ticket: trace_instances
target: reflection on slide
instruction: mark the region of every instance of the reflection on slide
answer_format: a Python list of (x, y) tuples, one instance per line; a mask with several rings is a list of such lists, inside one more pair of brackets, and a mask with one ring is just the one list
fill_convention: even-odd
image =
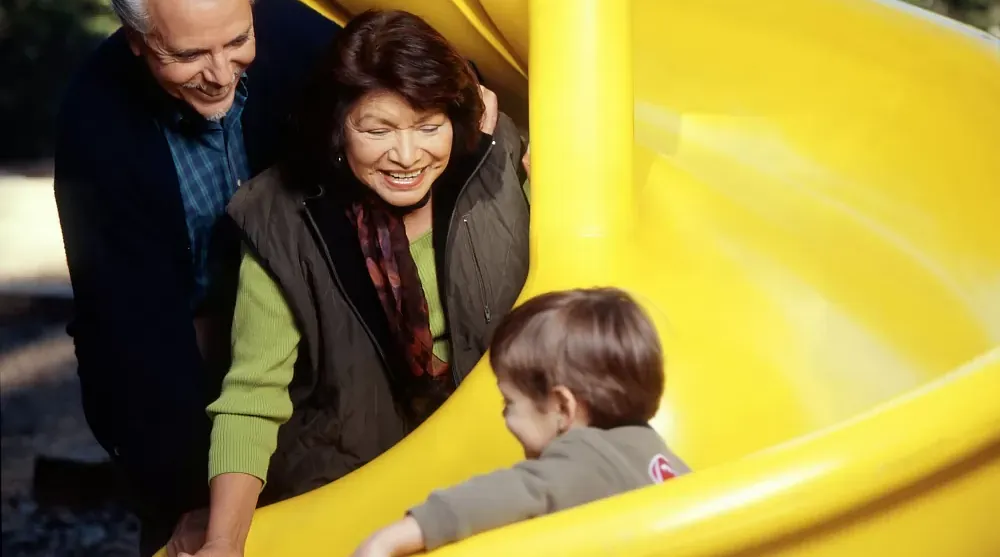
[[(1000, 546), (995, 516), (1000, 486), (1000, 43), (975, 31), (889, 0), (634, 0), (340, 0), (312, 3), (336, 19), (369, 7), (405, 8), (426, 18), (476, 61), (506, 109), (527, 127), (527, 100), (531, 101), (532, 171), (532, 270), (523, 296), (569, 286), (613, 283), (633, 291), (655, 316), (668, 353), (667, 393), (655, 426), (697, 472), (684, 478), (482, 535), (439, 551), (435, 555), (683, 556), (818, 555), (988, 556)], [(362, 538), (422, 500), (430, 491), (516, 461), (519, 449), (502, 427), (499, 396), (484, 361), (443, 408), (416, 432), (372, 464), (324, 488), (257, 512), (246, 555), (347, 555)]]

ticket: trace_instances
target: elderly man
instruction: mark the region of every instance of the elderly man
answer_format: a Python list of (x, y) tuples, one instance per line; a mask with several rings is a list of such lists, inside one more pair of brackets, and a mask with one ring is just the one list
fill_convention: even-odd
[[(55, 164), (55, 190), (75, 299), (75, 318), (68, 329), (75, 342), (85, 412), (92, 431), (124, 473), (135, 497), (135, 509), (142, 521), (141, 554), (150, 555), (173, 535), (172, 551), (200, 546), (204, 528), (190, 511), (207, 505), (207, 458), (210, 424), (204, 408), (218, 395), (221, 378), (229, 365), (229, 330), (234, 302), (239, 240), (222, 216), (228, 200), (243, 182), (272, 165), (280, 154), (282, 125), (308, 73), (338, 27), (294, 0), (111, 0), (124, 26), (100, 46), (69, 87), (59, 116)], [(495, 95), (484, 90), (488, 114), (482, 128), (490, 132), (496, 120)]]
[(237, 242), (220, 218), (229, 199), (240, 184), (274, 163), (280, 143), (280, 126), (307, 73), (338, 27), (295, 0), (199, 0), (112, 0), (112, 5), (124, 25), (100, 46), (72, 82), (60, 111), (55, 162), (55, 190), (75, 299), (75, 317), (68, 330), (75, 340), (85, 412), (94, 435), (126, 474), (142, 524), (142, 554), (150, 554), (167, 541), (179, 515), (207, 504), (207, 452), (210, 424), (204, 409), (217, 393), (228, 359), (228, 324), (231, 320)]

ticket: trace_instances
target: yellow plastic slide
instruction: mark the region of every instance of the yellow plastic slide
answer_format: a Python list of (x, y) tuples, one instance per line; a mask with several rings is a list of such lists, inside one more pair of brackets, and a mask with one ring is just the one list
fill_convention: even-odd
[[(500, 96), (501, 107), (525, 123), (529, 99), (532, 154), (532, 269), (522, 298), (557, 288), (614, 283), (635, 293), (654, 315), (668, 353), (667, 395), (654, 425), (696, 471), (681, 479), (487, 533), (438, 551), (434, 555), (515, 556), (972, 556), (1000, 556), (1000, 150), (1000, 41), (974, 30), (889, 0), (346, 0), (316, 5), (340, 20), (368, 7), (405, 8), (426, 18), (476, 61)], [(250, 536), (247, 556), (346, 556), (363, 538), (439, 488), (517, 461), (519, 450), (502, 425), (500, 398), (485, 361), (426, 424), (379, 459), (328, 487), (258, 511)]]

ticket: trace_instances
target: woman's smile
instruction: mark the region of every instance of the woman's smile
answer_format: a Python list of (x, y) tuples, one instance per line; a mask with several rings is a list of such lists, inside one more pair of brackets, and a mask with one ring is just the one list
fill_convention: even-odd
[(453, 145), (453, 128), (448, 115), (440, 110), (417, 111), (397, 91), (375, 90), (364, 95), (351, 107), (344, 124), (345, 144), (344, 156), (354, 175), (376, 195), (388, 204), (398, 207), (409, 207), (424, 199), (448, 165)]
[(421, 185), (426, 174), (426, 170), (430, 167), (425, 166), (417, 170), (407, 172), (379, 170), (379, 174), (381, 175), (383, 180), (389, 188), (397, 190), (409, 190), (417, 188)]

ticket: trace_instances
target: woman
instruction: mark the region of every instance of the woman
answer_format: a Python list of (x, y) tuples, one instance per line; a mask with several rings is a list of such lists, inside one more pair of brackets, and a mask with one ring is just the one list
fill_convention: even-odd
[(236, 194), (228, 209), (246, 239), (233, 332), (233, 364), (225, 379), (221, 396), (212, 404), (211, 509), (206, 546), (197, 555), (240, 555), (255, 505), (287, 498), (326, 484), (365, 464), (393, 445), (436, 410), (484, 354), (494, 326), (508, 312), (522, 288), (528, 268), (528, 203), (517, 168), (523, 153), (521, 139), (511, 121), (501, 114), (492, 136), (478, 130), (483, 111), (478, 82), (466, 61), (430, 26), (411, 14), (396, 11), (363, 13), (344, 27), (310, 89), (297, 118), (297, 141), (284, 164), (251, 181)]

